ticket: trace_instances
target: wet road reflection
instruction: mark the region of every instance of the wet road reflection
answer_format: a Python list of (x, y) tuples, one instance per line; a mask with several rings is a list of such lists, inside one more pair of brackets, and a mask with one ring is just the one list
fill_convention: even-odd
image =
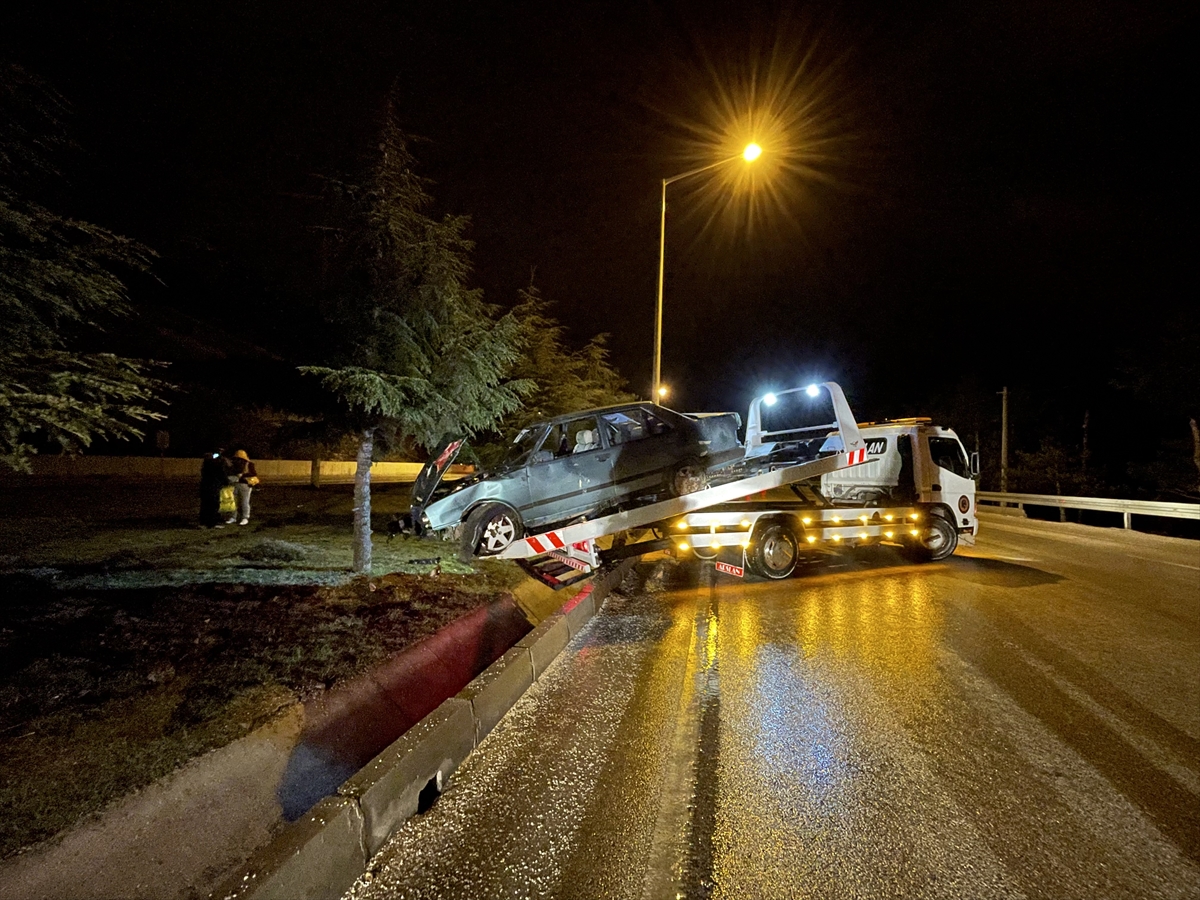
[[(816, 565), (784, 583), (745, 582), (668, 560), (646, 563), (466, 764), (433, 810), (402, 828), (355, 893), (360, 897), (798, 897), (1200, 897), (1200, 574), (1176, 563), (1132, 569), (1105, 548), (1042, 534), (1032, 522), (939, 565), (909, 566), (883, 552)], [(1141, 537), (1137, 552), (1152, 559), (1158, 545)]]

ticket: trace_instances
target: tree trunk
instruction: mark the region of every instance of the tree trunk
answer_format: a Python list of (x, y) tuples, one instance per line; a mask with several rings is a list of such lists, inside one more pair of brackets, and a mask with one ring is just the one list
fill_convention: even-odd
[(310, 469), (310, 482), (312, 487), (318, 489), (321, 487), (321, 481), (320, 464), (321, 466), (320, 451), (313, 450)]
[(370, 574), (372, 546), (371, 541), (370, 470), (373, 452), (374, 432), (372, 428), (361, 432), (356, 464), (354, 496), (354, 572), (361, 574)]

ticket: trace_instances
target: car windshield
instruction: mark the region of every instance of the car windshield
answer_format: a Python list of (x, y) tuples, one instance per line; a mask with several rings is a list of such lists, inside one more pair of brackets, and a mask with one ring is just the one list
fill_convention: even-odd
[(543, 427), (526, 428), (516, 436), (499, 468), (506, 470), (518, 467), (525, 464), (529, 456), (536, 447), (542, 434)]

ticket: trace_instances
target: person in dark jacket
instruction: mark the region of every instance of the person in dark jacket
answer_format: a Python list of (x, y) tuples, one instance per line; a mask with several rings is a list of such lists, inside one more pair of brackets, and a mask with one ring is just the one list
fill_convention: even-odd
[(222, 488), (228, 484), (229, 466), (222, 449), (219, 448), (205, 455), (201, 466), (200, 477), (200, 522), (203, 527), (223, 528), (224, 518), (220, 512), (220, 495)]
[(259, 481), (254, 464), (249, 458), (247, 452), (243, 449), (237, 449), (230, 461), (232, 472), (237, 478), (234, 488), (235, 494), (237, 524), (243, 526), (249, 524), (250, 510), (250, 499), (253, 488)]

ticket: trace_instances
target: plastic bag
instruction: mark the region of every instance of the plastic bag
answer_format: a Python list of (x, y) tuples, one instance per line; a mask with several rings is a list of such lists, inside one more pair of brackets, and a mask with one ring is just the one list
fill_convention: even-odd
[(222, 487), (220, 493), (219, 512), (227, 516), (235, 514), (236, 508), (234, 494), (234, 489), (232, 485), (227, 485)]

